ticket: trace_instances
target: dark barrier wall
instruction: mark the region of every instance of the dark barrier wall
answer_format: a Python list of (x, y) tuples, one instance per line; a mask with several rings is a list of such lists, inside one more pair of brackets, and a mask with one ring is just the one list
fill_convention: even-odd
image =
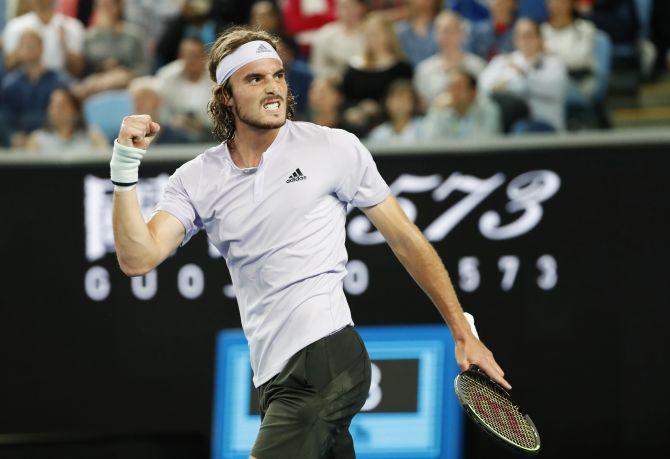
[[(668, 171), (670, 167), (667, 144), (640, 146), (589, 147), (479, 154), (378, 156), (378, 167), (417, 224), (436, 245), (458, 289), (463, 307), (474, 314), (481, 336), (505, 369), (519, 401), (528, 408), (543, 436), (546, 458), (582, 457), (640, 457), (643, 452), (659, 454), (670, 426), (667, 384), (668, 268)], [(0, 433), (88, 433), (118, 435), (169, 432), (210, 433), (215, 331), (239, 325), (239, 316), (224, 261), (210, 253), (205, 236), (199, 235), (146, 278), (128, 279), (118, 269), (112, 249), (110, 213), (111, 197), (106, 164), (65, 166), (1, 166), (0, 193), (3, 205), (0, 244), (2, 265), (0, 297)], [(356, 209), (348, 219), (350, 274), (345, 284), (355, 321), (360, 325), (438, 323), (441, 317)], [(143, 164), (142, 200), (147, 212), (177, 162)], [(508, 457), (486, 438), (469, 428), (466, 440), (466, 458)]]

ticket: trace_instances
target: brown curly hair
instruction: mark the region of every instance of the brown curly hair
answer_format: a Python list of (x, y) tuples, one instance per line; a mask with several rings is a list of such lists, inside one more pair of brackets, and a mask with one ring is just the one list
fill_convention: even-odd
[[(262, 30), (244, 26), (236, 26), (228, 29), (219, 36), (210, 51), (208, 59), (208, 66), (210, 77), (216, 84), (216, 69), (221, 60), (241, 46), (251, 41), (260, 40), (268, 42), (276, 51), (280, 39), (274, 35)], [(213, 89), (211, 98), (208, 104), (208, 113), (212, 123), (212, 132), (217, 139), (223, 142), (231, 141), (235, 132), (235, 116), (231, 107), (227, 106), (226, 101), (233, 95), (229, 79), (223, 85), (217, 84)], [(289, 87), (287, 98), (287, 119), (294, 120), (295, 112), (295, 99)]]

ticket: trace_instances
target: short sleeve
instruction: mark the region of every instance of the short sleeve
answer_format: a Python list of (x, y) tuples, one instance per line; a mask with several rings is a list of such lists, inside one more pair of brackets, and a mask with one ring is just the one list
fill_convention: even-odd
[(357, 137), (350, 133), (340, 130), (332, 130), (331, 135), (331, 146), (336, 163), (335, 170), (339, 176), (335, 192), (338, 198), (342, 201), (357, 207), (367, 207), (375, 205), (383, 201), (391, 193), (387, 184), (380, 174), (370, 152), (360, 141)]
[(184, 179), (180, 172), (183, 169), (178, 169), (170, 178), (161, 198), (154, 210), (154, 213), (161, 211), (167, 212), (179, 220), (185, 228), (185, 235), (180, 246), (184, 246), (190, 239), (194, 235), (203, 227), (203, 223), (194, 206), (184, 185)]

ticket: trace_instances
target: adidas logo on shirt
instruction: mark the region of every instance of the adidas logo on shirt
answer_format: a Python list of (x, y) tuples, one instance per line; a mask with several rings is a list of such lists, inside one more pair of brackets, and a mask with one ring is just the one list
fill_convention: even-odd
[(257, 53), (271, 52), (265, 45), (261, 43), (258, 47), (256, 53), (259, 54)]
[(286, 181), (286, 183), (289, 183), (307, 179), (307, 176), (305, 176), (298, 167), (293, 173)]

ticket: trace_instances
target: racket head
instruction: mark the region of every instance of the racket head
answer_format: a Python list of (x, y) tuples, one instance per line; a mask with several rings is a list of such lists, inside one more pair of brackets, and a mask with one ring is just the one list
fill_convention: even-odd
[(539, 433), (531, 419), (527, 414), (522, 414), (517, 405), (513, 403), (508, 392), (489, 377), (475, 365), (462, 372), (457, 376), (454, 382), (455, 390), (459, 402), (470, 419), (487, 433), (506, 446), (527, 455), (534, 455), (540, 452), (541, 446)]

